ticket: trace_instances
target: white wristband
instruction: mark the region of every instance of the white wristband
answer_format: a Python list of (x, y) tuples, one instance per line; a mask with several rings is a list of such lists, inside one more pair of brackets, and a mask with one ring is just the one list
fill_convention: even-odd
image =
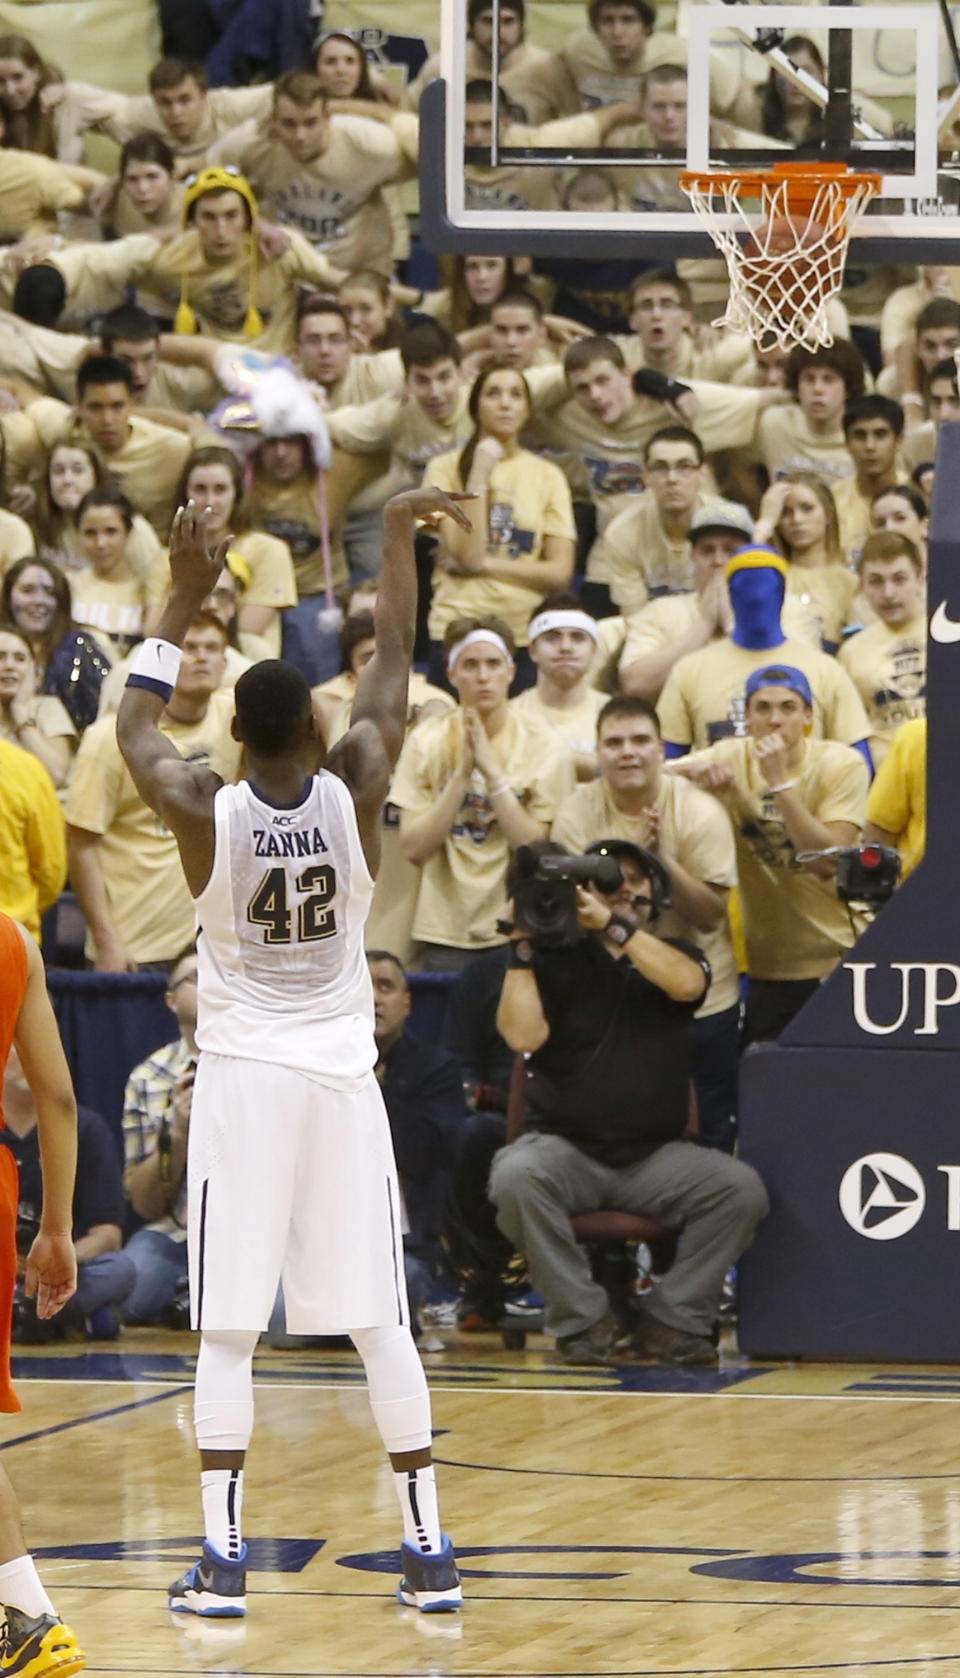
[(144, 688), (158, 695), (167, 703), (177, 683), (182, 657), (182, 650), (166, 640), (151, 637), (142, 642), (135, 650), (126, 684), (127, 686)]
[(793, 788), (796, 784), (796, 779), (791, 779), (777, 786), (767, 788), (768, 792), (775, 794), (784, 792)]

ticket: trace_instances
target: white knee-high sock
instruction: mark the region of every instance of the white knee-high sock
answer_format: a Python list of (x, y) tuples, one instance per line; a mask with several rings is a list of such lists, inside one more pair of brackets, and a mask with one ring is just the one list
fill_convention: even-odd
[[(252, 1359), (258, 1336), (256, 1332), (203, 1332), (197, 1364), (194, 1413), (195, 1433), (198, 1447), (205, 1452), (242, 1452), (247, 1449), (252, 1433), (254, 1414), (252, 1379)], [(206, 1541), (225, 1559), (238, 1560), (242, 1550), (243, 1468), (217, 1468), (201, 1471), (201, 1492)]]
[[(387, 1451), (393, 1456), (429, 1449), (431, 1442), (431, 1415), (429, 1394), (423, 1368), (408, 1326), (353, 1331), (351, 1336), (364, 1363), (372, 1412)], [(427, 1553), (441, 1549), (442, 1541), (434, 1468), (429, 1465), (411, 1470), (394, 1471), (394, 1481), (403, 1517), (405, 1542)]]
[(236, 1560), (240, 1558), (242, 1547), (242, 1510), (244, 1471), (240, 1469), (217, 1469), (201, 1471), (201, 1490), (205, 1536), (208, 1543), (225, 1559)]
[(43, 1586), (32, 1558), (28, 1553), (0, 1566), (0, 1605), (17, 1609), (32, 1619), (46, 1614), (56, 1615), (56, 1610)]

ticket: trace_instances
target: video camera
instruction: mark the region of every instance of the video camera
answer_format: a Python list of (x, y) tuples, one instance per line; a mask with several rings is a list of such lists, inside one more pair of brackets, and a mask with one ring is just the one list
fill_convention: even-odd
[(584, 855), (576, 856), (525, 846), (518, 848), (511, 873), (515, 929), (523, 932), (540, 948), (573, 947), (584, 935), (577, 918), (577, 886), (595, 886), (603, 895), (617, 892), (624, 880), (617, 854), (632, 860), (650, 881), (650, 922), (655, 921), (662, 910), (670, 907), (669, 878), (660, 859), (640, 847), (625, 840), (597, 841)]
[(801, 864), (825, 857), (835, 858), (837, 895), (846, 904), (880, 907), (890, 899), (900, 880), (901, 864), (899, 853), (894, 848), (872, 843), (836, 847), (798, 853), (796, 861)]

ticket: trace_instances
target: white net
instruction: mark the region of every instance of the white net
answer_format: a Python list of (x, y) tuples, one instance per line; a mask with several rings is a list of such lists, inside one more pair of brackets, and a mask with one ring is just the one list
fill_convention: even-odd
[[(725, 260), (731, 288), (725, 314), (715, 323), (749, 335), (761, 348), (828, 345), (834, 342), (826, 307), (841, 289), (848, 246), (856, 222), (880, 184), (877, 177), (867, 175), (804, 181), (802, 190), (795, 176), (783, 179), (775, 172), (768, 178), (735, 174), (681, 175), (680, 182)], [(760, 210), (747, 211), (742, 201), (748, 192), (753, 201), (759, 200)]]

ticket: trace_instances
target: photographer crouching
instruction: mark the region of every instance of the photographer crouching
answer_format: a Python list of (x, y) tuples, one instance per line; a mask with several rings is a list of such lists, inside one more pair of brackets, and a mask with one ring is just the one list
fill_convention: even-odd
[(556, 1336), (559, 1356), (569, 1364), (607, 1364), (624, 1332), (568, 1221), (576, 1213), (604, 1209), (653, 1215), (679, 1234), (675, 1262), (629, 1326), (630, 1343), (641, 1356), (679, 1366), (717, 1363), (714, 1332), (724, 1275), (750, 1241), (769, 1204), (763, 1184), (753, 1168), (686, 1138), (692, 1053), (688, 1026), (710, 983), (709, 965), (694, 944), (659, 938), (650, 930), (669, 901), (669, 878), (657, 856), (625, 840), (600, 840), (581, 858), (569, 858), (560, 846), (543, 843), (518, 850), (512, 872), (514, 928), (496, 1023), (510, 1047), (527, 1056), (527, 1117), (524, 1132), (494, 1157), (489, 1186), (500, 1228), (525, 1257), (532, 1283), (547, 1303), (546, 1328)]

